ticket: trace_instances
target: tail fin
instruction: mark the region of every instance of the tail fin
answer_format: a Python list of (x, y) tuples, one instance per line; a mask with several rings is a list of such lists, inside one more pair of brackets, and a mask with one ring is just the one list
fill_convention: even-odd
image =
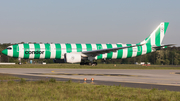
[(144, 44), (144, 43), (148, 44), (152, 46), (161, 46), (162, 41), (166, 32), (167, 28), (169, 24), (169, 22), (161, 22), (163, 23), (159, 23), (161, 24), (152, 32), (150, 36), (145, 39), (144, 41), (140, 42), (140, 44)]

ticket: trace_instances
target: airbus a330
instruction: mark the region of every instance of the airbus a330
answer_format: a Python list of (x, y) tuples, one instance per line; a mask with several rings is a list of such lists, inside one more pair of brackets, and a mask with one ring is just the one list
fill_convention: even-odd
[[(55, 62), (59, 62), (59, 63), (63, 62), (70, 63), (80, 63), (80, 65), (88, 64), (91, 65), (97, 65), (97, 61), (96, 63), (95, 60), (102, 59), (121, 59), (134, 57), (150, 53), (167, 47), (167, 46), (171, 46), (172, 44), (167, 45), (163, 45), (161, 44), (163, 40), (165, 34), (167, 30), (167, 28), (169, 24), (168, 22), (163, 22), (150, 34), (151, 35), (141, 42), (136, 44), (123, 44), (119, 43), (115, 44), (68, 44), (70, 43), (62, 44), (58, 43), (52, 44), (36, 44), (38, 43), (32, 44), (17, 44), (9, 46), (4, 50), (3, 49), (2, 53), (8, 56), (16, 58), (31, 59), (54, 59)], [(85, 62), (87, 60), (90, 62)]]

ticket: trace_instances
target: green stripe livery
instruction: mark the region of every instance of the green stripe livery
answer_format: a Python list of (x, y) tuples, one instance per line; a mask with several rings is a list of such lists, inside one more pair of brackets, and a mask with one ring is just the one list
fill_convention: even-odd
[[(111, 59), (113, 55), (113, 52), (109, 52), (111, 53), (107, 53), (107, 59)], [(113, 44), (106, 44), (107, 48), (113, 48), (112, 45)]]
[(18, 44), (14, 45), (13, 46), (13, 57), (18, 58), (19, 56), (19, 48)]
[(29, 46), (29, 44), (23, 44), (24, 46), (24, 59), (29, 59), (29, 54), (26, 53), (26, 51), (30, 51)]
[[(129, 49), (128, 47), (127, 58), (133, 57), (132, 56), (133, 51), (132, 47), (130, 47)], [(127, 44), (127, 46), (132, 46), (131, 44)]]
[(50, 44), (45, 44), (45, 59), (50, 59), (51, 55), (51, 49)]
[[(34, 44), (35, 51), (41, 51), (40, 46), (40, 44)], [(35, 59), (39, 59), (40, 58), (40, 54), (35, 54), (34, 57)]]
[(147, 44), (146, 42), (147, 52), (145, 53), (150, 53), (152, 51), (151, 46), (151, 40), (148, 40)]
[(156, 46), (160, 46), (161, 45), (160, 38), (160, 29), (159, 27), (155, 34), (155, 42)]
[(164, 24), (164, 35), (166, 32), (167, 28), (169, 24), (170, 23), (166, 22)]
[(73, 52), (72, 51), (72, 49), (71, 44), (66, 44), (66, 49), (67, 53)]
[(87, 44), (86, 43), (87, 51), (92, 51), (92, 48), (91, 44)]
[(56, 54), (55, 58), (57, 59), (61, 59), (61, 45), (59, 44), (55, 44), (56, 50)]
[(76, 44), (77, 50), (77, 52), (82, 52), (82, 45), (80, 44)]
[[(142, 53), (142, 46), (137, 46), (137, 55), (135, 56), (140, 56)], [(140, 43), (136, 44), (139, 45), (140, 45)]]
[[(117, 59), (121, 59), (123, 55), (123, 49), (121, 49), (117, 51)], [(122, 45), (121, 44), (117, 44), (117, 47), (122, 47)]]

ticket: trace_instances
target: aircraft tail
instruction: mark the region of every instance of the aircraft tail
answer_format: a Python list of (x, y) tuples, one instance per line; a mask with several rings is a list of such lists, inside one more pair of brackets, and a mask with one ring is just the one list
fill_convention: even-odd
[(140, 44), (145, 44), (145, 43), (150, 45), (153, 46), (161, 46), (162, 41), (166, 32), (167, 28), (169, 24), (169, 22), (161, 22), (163, 23), (159, 23), (161, 24), (152, 32), (150, 36), (145, 39), (145, 40), (139, 43)]

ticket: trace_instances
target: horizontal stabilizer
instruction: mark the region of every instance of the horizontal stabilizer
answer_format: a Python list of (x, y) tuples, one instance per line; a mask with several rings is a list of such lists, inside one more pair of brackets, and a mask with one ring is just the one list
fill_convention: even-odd
[(170, 46), (174, 46), (176, 44), (168, 44), (168, 45), (156, 46), (151, 48), (159, 49), (160, 48), (165, 48)]

